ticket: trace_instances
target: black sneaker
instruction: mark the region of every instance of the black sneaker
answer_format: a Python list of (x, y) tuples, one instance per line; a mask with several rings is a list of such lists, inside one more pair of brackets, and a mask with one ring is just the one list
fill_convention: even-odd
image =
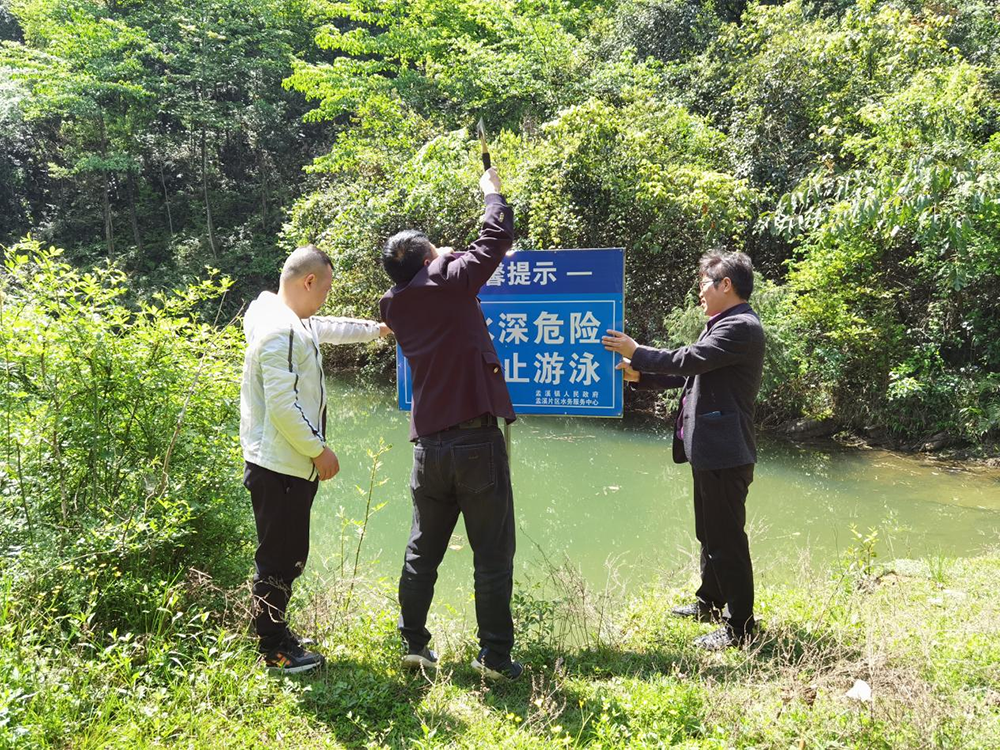
[(307, 636), (305, 637), (299, 635), (290, 629), (288, 629), (287, 636), (290, 640), (302, 647), (307, 648), (315, 645), (316, 641), (312, 638)]
[(706, 623), (715, 623), (721, 621), (722, 617), (722, 611), (700, 600), (674, 608), (670, 611), (674, 616), (693, 619), (699, 622)]
[(296, 674), (306, 672), (322, 666), (325, 662), (324, 657), (320, 654), (303, 649), (301, 645), (290, 639), (286, 639), (284, 643), (278, 647), (267, 652), (264, 657), (265, 663), (270, 671), (286, 674)]
[(709, 633), (695, 638), (693, 644), (705, 650), (716, 652), (729, 648), (746, 647), (754, 638), (754, 632), (738, 634), (726, 626)]
[(406, 654), (402, 656), (401, 663), (402, 667), (415, 670), (436, 668), (438, 664), (438, 657), (436, 653), (426, 646), (418, 651), (410, 648)]
[(503, 661), (490, 658), (489, 650), (483, 647), (477, 657), (472, 661), (471, 666), (489, 679), (515, 681), (523, 674), (523, 665), (507, 656)]

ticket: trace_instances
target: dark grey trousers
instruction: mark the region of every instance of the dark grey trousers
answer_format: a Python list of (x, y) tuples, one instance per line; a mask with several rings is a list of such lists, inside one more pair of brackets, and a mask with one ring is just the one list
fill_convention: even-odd
[(310, 511), (318, 486), (318, 480), (310, 481), (276, 472), (248, 462), (245, 470), (244, 483), (251, 495), (258, 538), (258, 546), (254, 557), (256, 570), (253, 580), (253, 613), (255, 629), (260, 640), (260, 649), (265, 652), (279, 647), (287, 634), (286, 611), (292, 591), (292, 582), (303, 572), (309, 552)]
[(693, 471), (696, 537), (701, 544), (701, 567), (702, 583), (696, 594), (699, 599), (721, 610), (727, 603), (729, 608), (728, 625), (737, 636), (754, 630), (755, 624), (753, 615), (754, 597), (753, 572), (745, 526), (746, 516), (745, 504), (749, 485), (753, 482), (754, 464), (712, 471)]
[(513, 624), (510, 610), (515, 546), (514, 514), (508, 457), (502, 432), (496, 426), (442, 431), (416, 440), (411, 481), (413, 520), (399, 585), (400, 618), (399, 631), (410, 647), (419, 650), (432, 638), (426, 627), (427, 615), (433, 596), (437, 573), (460, 513), (464, 518), (466, 533), (473, 552), (475, 600), (479, 642), (500, 660), (509, 655), (513, 645)]

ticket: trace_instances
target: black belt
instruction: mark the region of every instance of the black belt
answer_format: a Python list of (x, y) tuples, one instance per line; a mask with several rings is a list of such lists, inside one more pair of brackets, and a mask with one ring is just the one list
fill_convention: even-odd
[(466, 429), (494, 426), (498, 426), (498, 421), (495, 415), (489, 414), (485, 414), (462, 422), (445, 429), (447, 430)]

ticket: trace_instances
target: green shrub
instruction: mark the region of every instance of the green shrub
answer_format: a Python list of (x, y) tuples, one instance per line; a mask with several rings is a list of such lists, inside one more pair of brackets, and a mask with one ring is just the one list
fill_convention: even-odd
[[(805, 342), (800, 323), (791, 307), (794, 297), (789, 288), (757, 276), (750, 304), (759, 315), (765, 330), (766, 342), (763, 378), (758, 398), (757, 417), (759, 422), (772, 423), (797, 417), (805, 409), (814, 413), (822, 412), (824, 405), (818, 401), (805, 358)], [(695, 341), (705, 326), (705, 314), (696, 301), (687, 306), (675, 308), (664, 319), (665, 337), (660, 343), (666, 347), (673, 348), (686, 345)]]
[(810, 136), (827, 154), (796, 187), (780, 199), (771, 220), (772, 228), (800, 245), (787, 277), (796, 295), (793, 312), (806, 334), (809, 366), (816, 384), (841, 419), (857, 427), (879, 423), (902, 435), (921, 436), (942, 430), (973, 440), (996, 428), (1000, 406), (994, 374), (1000, 362), (1000, 314), (995, 293), (1000, 246), (997, 219), (1000, 214), (1000, 143), (988, 129), (997, 116), (985, 70), (963, 59), (958, 48), (950, 45), (953, 17), (929, 11), (920, 14), (888, 5), (859, 3), (845, 18), (842, 31), (827, 33), (827, 44), (840, 49), (856, 70), (842, 80), (839, 93), (825, 109), (825, 122)]
[[(612, 104), (595, 97), (563, 111), (533, 135), (497, 134), (492, 155), (504, 180), (504, 191), (515, 212), (518, 249), (625, 247), (629, 322), (641, 336), (657, 330), (664, 311), (681, 303), (700, 253), (720, 243), (738, 247), (742, 224), (749, 214), (752, 195), (743, 182), (723, 171), (722, 135), (681, 107), (648, 97), (648, 89), (636, 88), (625, 101)], [(483, 205), (476, 186), (479, 169), (473, 143), (465, 131), (453, 131), (428, 140), (412, 157), (399, 163), (391, 180), (364, 186), (341, 178), (297, 203), (286, 231), (289, 245), (312, 241), (330, 252), (335, 261), (335, 282), (330, 306), (342, 313), (371, 316), (388, 283), (378, 259), (380, 246), (395, 231), (410, 227), (425, 230), (436, 244), (462, 247), (476, 236)]]
[(214, 277), (130, 309), (124, 302), (128, 290), (124, 274), (111, 266), (84, 273), (62, 262), (59, 251), (28, 242), (12, 247), (0, 280), (0, 391), (2, 459), (0, 473), (0, 548), (8, 562), (7, 572), (21, 596), (41, 596), (56, 612), (93, 611), (97, 621), (141, 627), (158, 605), (164, 591), (192, 567), (231, 585), (245, 574), (240, 553), (248, 541), (238, 467), (239, 340), (233, 327), (220, 328), (200, 319), (195, 310), (224, 294), (230, 281)]

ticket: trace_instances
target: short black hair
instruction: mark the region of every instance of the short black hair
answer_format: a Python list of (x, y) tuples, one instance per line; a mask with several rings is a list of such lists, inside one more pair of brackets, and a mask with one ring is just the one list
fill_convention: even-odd
[(737, 295), (744, 300), (749, 300), (754, 288), (754, 274), (751, 259), (745, 253), (739, 252), (713, 251), (702, 256), (699, 265), (700, 275), (717, 283), (728, 276)]
[(410, 229), (399, 232), (388, 239), (382, 253), (382, 261), (385, 271), (396, 284), (408, 284), (424, 265), (424, 261), (433, 247), (427, 235), (417, 230)]

